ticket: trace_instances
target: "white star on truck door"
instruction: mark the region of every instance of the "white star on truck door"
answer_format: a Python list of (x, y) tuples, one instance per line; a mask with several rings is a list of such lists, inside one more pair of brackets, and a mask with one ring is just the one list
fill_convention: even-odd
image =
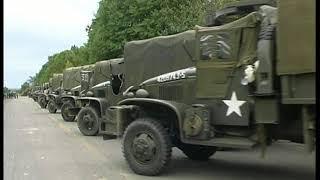
[(242, 115), (240, 110), (240, 106), (244, 104), (247, 101), (240, 101), (238, 100), (235, 92), (233, 92), (230, 100), (223, 100), (224, 103), (228, 106), (228, 110), (227, 111), (226, 116), (228, 116), (234, 112), (240, 116), (241, 117)]

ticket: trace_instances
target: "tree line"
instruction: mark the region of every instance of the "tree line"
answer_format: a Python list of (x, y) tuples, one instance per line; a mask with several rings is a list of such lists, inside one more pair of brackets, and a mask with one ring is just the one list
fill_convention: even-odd
[(194, 28), (195, 25), (204, 25), (204, 20), (206, 15), (220, 8), (226, 3), (233, 2), (238, 0), (150, 0), (101, 0), (97, 11), (90, 25), (85, 28), (88, 36), (88, 41), (79, 47), (74, 45), (69, 49), (54, 54), (48, 57), (48, 61), (43, 65), (39, 72), (29, 78), (26, 82), (21, 85), (20, 93), (26, 94), (32, 84), (41, 84), (47, 82), (54, 73), (61, 73), (66, 68), (76, 66), (80, 66), (94, 63), (98, 61), (120, 57), (122, 56), (124, 44), (128, 41), (145, 39), (157, 36), (176, 34)]

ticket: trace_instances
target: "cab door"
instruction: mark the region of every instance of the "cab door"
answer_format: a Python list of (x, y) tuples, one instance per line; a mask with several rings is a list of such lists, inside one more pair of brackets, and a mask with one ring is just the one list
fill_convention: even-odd
[(232, 79), (234, 71), (236, 70), (237, 57), (239, 48), (240, 34), (240, 29), (236, 29), (224, 30), (216, 29), (218, 30), (207, 30), (201, 31), (196, 34), (198, 54), (198, 59), (196, 63), (197, 71), (197, 79), (196, 94), (197, 98), (224, 98), (226, 95)]
[(242, 29), (240, 28), (230, 28), (212, 27), (196, 32), (197, 61), (196, 64), (197, 69), (196, 94), (197, 99), (209, 105), (212, 113), (211, 116), (212, 118), (211, 123), (215, 125), (230, 125), (249, 126), (249, 111), (248, 90), (247, 86), (241, 85), (241, 79), (243, 75), (243, 66), (239, 65), (239, 52), (240, 52)]

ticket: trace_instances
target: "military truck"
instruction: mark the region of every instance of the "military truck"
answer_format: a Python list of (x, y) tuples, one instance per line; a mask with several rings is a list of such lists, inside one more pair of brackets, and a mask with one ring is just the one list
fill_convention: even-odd
[[(177, 147), (189, 158), (195, 160), (206, 160), (215, 153), (218, 147), (225, 147), (250, 149), (260, 146), (262, 155), (264, 155), (267, 145), (271, 145), (273, 139), (279, 139), (288, 140), (299, 143), (305, 143), (308, 150), (314, 149), (315, 137), (315, 0), (309, 0), (305, 1), (291, 0), (289, 1), (279, 1), (278, 8), (267, 6), (262, 6), (257, 10), (237, 20), (219, 26), (207, 27), (196, 26), (194, 35), (195, 41), (194, 52), (186, 50), (190, 56), (185, 59), (194, 61), (195, 65), (175, 70), (171, 72), (150, 77), (140, 82), (142, 75), (161, 69), (161, 61), (153, 61), (153, 67), (143, 63), (140, 68), (136, 68), (139, 64), (130, 64), (127, 52), (131, 50), (133, 57), (141, 60), (147, 54), (154, 58), (164, 55), (179, 56), (173, 49), (169, 48), (173, 52), (167, 54), (161, 51), (149, 51), (139, 54), (139, 49), (130, 49), (130, 44), (125, 47), (124, 63), (125, 67), (124, 75), (126, 88), (122, 93), (124, 97), (117, 105), (99, 109), (102, 115), (101, 128), (106, 134), (113, 133), (123, 137), (123, 150), (124, 156), (130, 167), (135, 173), (145, 175), (158, 175), (168, 166), (171, 156), (172, 147)], [(146, 43), (142, 47), (149, 47)]]
[(37, 101), (41, 108), (46, 108), (48, 101), (47, 102), (48, 97), (47, 97), (50, 92), (50, 82), (46, 82), (48, 83), (44, 83), (42, 86), (42, 88), (41, 93), (40, 91), (37, 95)]
[(38, 95), (41, 91), (41, 86), (39, 85), (37, 85), (33, 87), (31, 94), (31, 98), (36, 102), (38, 101), (37, 96), (38, 98)]
[(74, 96), (79, 96), (80, 88), (80, 71), (83, 69), (90, 68), (91, 65), (87, 65), (85, 66), (71, 67), (66, 69), (63, 71), (62, 80), (60, 86), (60, 88), (56, 92), (49, 95), (48, 108), (49, 112), (52, 113), (56, 113), (56, 111), (62, 107), (63, 103), (62, 99)]
[(46, 100), (48, 101), (47, 106), (48, 109), (50, 113), (54, 113), (54, 107), (51, 107), (55, 104), (52, 102), (50, 104), (50, 100), (52, 101), (56, 101), (56, 98), (58, 98), (62, 92), (62, 86), (63, 74), (61, 73), (54, 73), (52, 76), (51, 86), (51, 90), (52, 90), (48, 95)]
[(28, 97), (31, 98), (32, 98), (32, 97), (34, 90), (35, 87), (31, 85), (31, 86), (28, 93)]
[(85, 93), (88, 87), (82, 82), (82, 77), (84, 72), (90, 73), (94, 68), (95, 66), (96, 65), (92, 64), (90, 65), (80, 66), (71, 70), (70, 73), (65, 73), (64, 75), (64, 79), (63, 84), (64, 90), (68, 91), (70, 88), (70, 91), (66, 93), (61, 95), (61, 103), (62, 101), (61, 109), (61, 113), (62, 117), (65, 121), (70, 122), (75, 120), (75, 116), (70, 114), (69, 113), (69, 108), (73, 108), (75, 105), (76, 100), (84, 93)]
[[(104, 115), (102, 109), (108, 106), (110, 102), (119, 97), (119, 93), (123, 83), (123, 78), (122, 76), (123, 70), (122, 66), (123, 62), (123, 58), (116, 58), (97, 62), (93, 71), (81, 71), (81, 86), (83, 93), (82, 97), (78, 98), (74, 107), (69, 108), (69, 114), (77, 117), (77, 121), (78, 127), (81, 133), (88, 136), (92, 136), (99, 133), (100, 118)], [(109, 86), (112, 84), (114, 86)]]
[(118, 110), (119, 109), (112, 107), (118, 103), (117, 102), (126, 97), (122, 95), (127, 93), (129, 90), (143, 81), (157, 75), (187, 67), (194, 65), (192, 60), (194, 44), (194, 30), (190, 30), (176, 35), (164, 36), (143, 40), (133, 41), (126, 44), (124, 52), (124, 57), (123, 61), (114, 61), (102, 71), (110, 80), (111, 82), (101, 83), (106, 87), (97, 89), (95, 97), (79, 98), (77, 101), (78, 107), (82, 107), (77, 116), (77, 121), (79, 129), (84, 135), (92, 136), (100, 132), (104, 135), (104, 138), (112, 138), (118, 135), (117, 126), (117, 121), (113, 117)]

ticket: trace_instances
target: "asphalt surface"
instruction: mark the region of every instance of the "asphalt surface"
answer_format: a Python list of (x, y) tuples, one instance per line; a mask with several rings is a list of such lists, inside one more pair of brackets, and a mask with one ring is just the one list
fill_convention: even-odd
[(137, 180), (152, 179), (215, 180), (239, 180), (268, 180), (272, 179), (291, 180), (295, 179), (308, 180), (315, 179), (315, 153), (310, 154), (306, 153), (303, 145), (281, 141), (268, 148), (265, 159), (260, 159), (260, 150), (233, 150), (219, 151), (206, 162), (198, 162), (190, 160), (177, 149), (173, 150), (172, 160), (170, 166), (166, 172), (160, 176), (154, 177), (140, 176), (131, 171), (122, 155), (121, 148), (121, 140), (116, 139), (104, 141), (101, 136), (87, 137), (82, 135), (78, 129), (75, 122), (64, 122), (59, 112), (56, 114), (49, 114), (46, 109), (41, 109), (39, 105), (31, 99), (27, 97), (19, 97), (19, 99), (12, 99), (4, 100), (4, 179), (9, 180), (67, 180)]

